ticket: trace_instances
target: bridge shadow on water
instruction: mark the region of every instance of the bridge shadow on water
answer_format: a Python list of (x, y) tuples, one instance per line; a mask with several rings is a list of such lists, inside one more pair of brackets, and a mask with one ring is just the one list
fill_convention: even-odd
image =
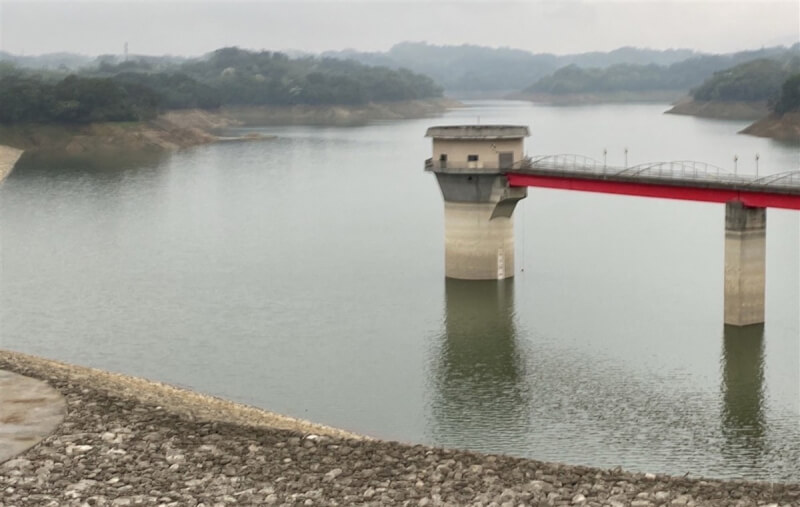
[(753, 466), (757, 466), (765, 452), (764, 445), (766, 426), (764, 411), (765, 396), (764, 381), (764, 324), (741, 327), (725, 325), (724, 329), (723, 346), (721, 357), (721, 417), (723, 440), (721, 452), (724, 458), (741, 461), (743, 456), (747, 456)]
[(499, 438), (509, 442), (521, 437), (530, 423), (530, 398), (526, 384), (524, 356), (518, 342), (514, 303), (514, 280), (492, 281), (469, 281), (445, 279), (445, 310), (443, 331), (435, 345), (438, 349), (433, 356), (432, 373), (432, 431), (436, 442), (441, 445), (489, 451)]

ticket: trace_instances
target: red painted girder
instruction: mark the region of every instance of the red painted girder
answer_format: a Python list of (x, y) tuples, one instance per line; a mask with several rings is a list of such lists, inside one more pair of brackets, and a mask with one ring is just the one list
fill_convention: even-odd
[(767, 207), (800, 210), (800, 195), (792, 195), (777, 193), (680, 186), (666, 185), (650, 183), (640, 183), (595, 179), (543, 176), (508, 172), (507, 177), (511, 187), (538, 187), (603, 193), (696, 201), (722, 203), (733, 201), (739, 201), (749, 207)]

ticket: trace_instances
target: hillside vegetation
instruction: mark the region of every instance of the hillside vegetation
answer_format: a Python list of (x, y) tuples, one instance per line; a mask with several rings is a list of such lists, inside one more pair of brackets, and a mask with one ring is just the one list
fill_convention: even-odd
[(103, 121), (126, 121), (146, 119), (164, 110), (192, 108), (213, 109), (223, 106), (359, 105), (441, 97), (442, 89), (430, 78), (404, 69), (396, 70), (383, 67), (371, 67), (351, 61), (309, 57), (293, 60), (282, 54), (268, 51), (252, 52), (234, 48), (223, 48), (203, 57), (178, 63), (148, 59), (117, 63), (101, 59), (99, 65), (81, 70), (79, 74), (66, 76), (58, 70), (33, 71), (6, 61), (0, 63), (0, 123), (35, 122), (81, 123)]
[(781, 92), (781, 87), (790, 75), (796, 72), (800, 72), (800, 53), (788, 58), (778, 59), (759, 59), (741, 64), (716, 73), (692, 92), (693, 100), (700, 101), (720, 101), (724, 102), (739, 101), (764, 101), (775, 104)]
[(800, 112), (800, 71), (787, 78), (782, 87), (781, 94), (775, 105), (774, 110), (777, 114), (782, 114), (790, 112)]
[(731, 119), (757, 119), (771, 112), (779, 100), (782, 86), (792, 74), (800, 72), (800, 46), (796, 46), (783, 54), (772, 58), (761, 58), (739, 64), (715, 73), (690, 92), (691, 100), (676, 104), (668, 113)]
[(440, 46), (419, 42), (406, 42), (395, 45), (388, 52), (359, 52), (350, 50), (323, 53), (327, 56), (352, 60), (371, 65), (382, 65), (394, 68), (404, 67), (429, 76), (451, 93), (484, 93), (519, 91), (539, 79), (552, 73), (558, 69), (570, 65), (604, 67), (617, 64), (648, 64), (653, 63), (666, 65), (692, 57), (695, 53), (687, 49), (661, 51), (628, 47), (624, 47), (608, 52), (594, 52), (570, 55), (556, 55), (548, 53), (537, 53), (511, 48), (491, 48), (472, 45), (450, 46)]
[(773, 107), (773, 112), (744, 129), (743, 133), (798, 143), (800, 139), (800, 71), (788, 77), (782, 85), (780, 94)]
[(34, 77), (5, 77), (0, 80), (0, 123), (8, 124), (21, 123), (77, 123), (134, 121), (153, 116), (159, 98), (152, 90), (139, 86), (122, 86), (110, 79), (86, 78), (71, 75), (56, 83), (50, 83)]
[[(523, 95), (543, 95), (605, 94), (621, 92), (648, 92), (662, 90), (671, 90), (685, 93), (698, 86), (702, 93), (715, 93), (711, 87), (707, 89), (705, 83), (710, 75), (727, 75), (731, 66), (744, 61), (740, 66), (746, 66), (745, 74), (750, 75), (752, 69), (764, 66), (764, 75), (769, 74), (770, 82), (762, 84), (774, 90), (776, 81), (780, 83), (785, 76), (777, 71), (787, 60), (791, 60), (793, 55), (800, 55), (800, 44), (790, 49), (776, 48), (737, 53), (732, 55), (701, 55), (668, 65), (617, 64), (602, 68), (598, 67), (588, 68), (572, 65), (557, 70), (552, 75), (541, 78), (532, 85), (523, 90)], [(759, 56), (763, 58), (750, 61)]]

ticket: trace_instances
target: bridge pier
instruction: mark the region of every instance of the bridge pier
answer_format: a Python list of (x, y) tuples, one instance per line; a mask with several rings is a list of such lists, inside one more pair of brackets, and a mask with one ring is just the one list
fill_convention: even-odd
[(766, 208), (748, 207), (740, 202), (726, 202), (725, 266), (724, 323), (735, 326), (743, 326), (764, 323), (765, 319), (766, 215)]
[(505, 174), (521, 161), (523, 156), (523, 138), (528, 135), (527, 127), (500, 125), (456, 126), (430, 127), (426, 135), (433, 138), (433, 157), (426, 162), (426, 170), (435, 173), (444, 201), (445, 251), (445, 274), (447, 278), (470, 280), (501, 280), (515, 276), (514, 255), (515, 251), (513, 213), (517, 202), (527, 196), (527, 187), (511, 187)]

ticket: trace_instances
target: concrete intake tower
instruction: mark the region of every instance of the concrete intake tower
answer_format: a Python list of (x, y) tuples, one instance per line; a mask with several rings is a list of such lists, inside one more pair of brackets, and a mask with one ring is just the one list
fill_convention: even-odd
[(448, 278), (471, 280), (497, 280), (514, 276), (514, 235), (513, 212), (517, 202), (527, 196), (527, 187), (510, 187), (505, 173), (519, 166), (524, 156), (524, 138), (530, 135), (528, 127), (503, 125), (430, 126), (425, 135), (433, 140), (433, 157), (425, 162), (425, 170), (435, 173), (444, 200), (445, 248), (445, 273)]

